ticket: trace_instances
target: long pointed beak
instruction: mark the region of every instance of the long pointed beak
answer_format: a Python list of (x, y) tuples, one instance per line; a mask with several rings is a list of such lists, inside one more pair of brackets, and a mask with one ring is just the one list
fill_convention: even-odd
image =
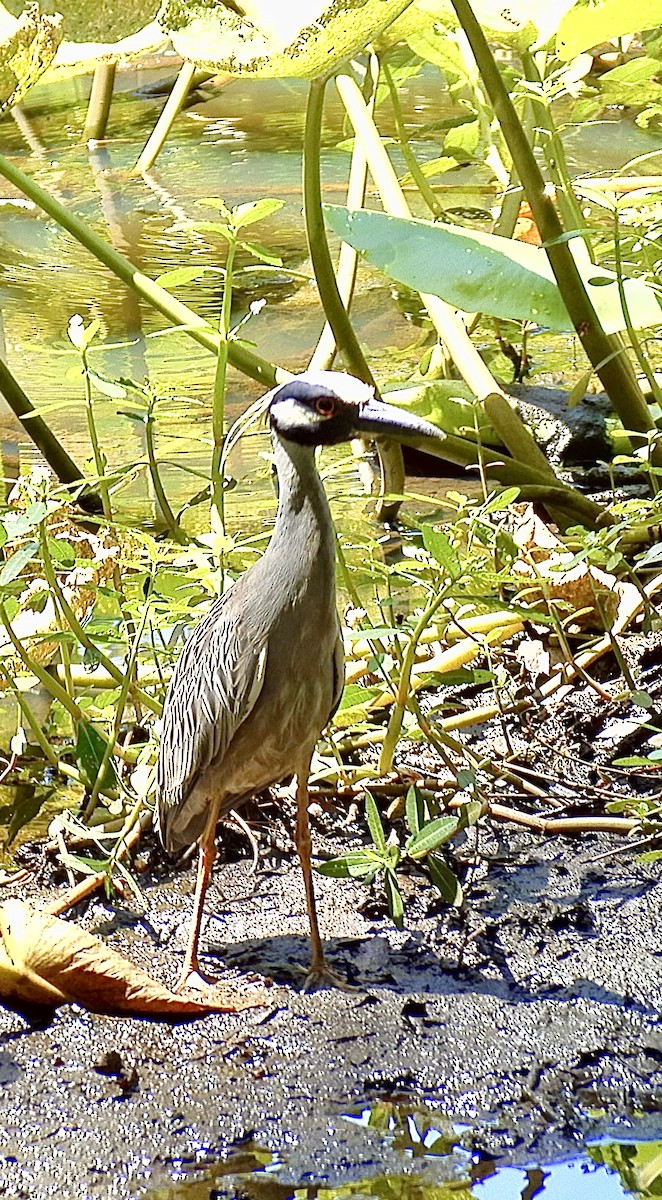
[(399, 441), (406, 441), (424, 438), (444, 441), (447, 435), (438, 427), (406, 410), (375, 399), (371, 399), (360, 405), (356, 420), (357, 432), (370, 434), (375, 437), (391, 437)]

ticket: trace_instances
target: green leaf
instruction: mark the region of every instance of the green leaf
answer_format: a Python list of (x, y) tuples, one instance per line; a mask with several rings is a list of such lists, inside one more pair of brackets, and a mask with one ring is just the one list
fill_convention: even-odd
[[(75, 750), (76, 763), (84, 786), (89, 790), (93, 789), (97, 780), (107, 746), (107, 742), (105, 738), (94, 725), (85, 720), (81, 720), (78, 725), (77, 738)], [(110, 758), (105, 766), (101, 783), (101, 790), (107, 794), (116, 790), (118, 782), (113, 762)]]
[(267, 249), (256, 243), (241, 241), (240, 246), (248, 253), (262, 262), (274, 267), (282, 267), (283, 261), (281, 257), (272, 253)]
[(374, 878), (380, 863), (368, 852), (361, 850), (351, 851), (347, 854), (318, 865), (315, 869), (319, 874), (334, 878)]
[(375, 847), (381, 854), (385, 855), (387, 851), (386, 840), (378, 809), (372, 794), (366, 788), (365, 795), (365, 801), (366, 815), (370, 831)]
[(422, 524), (421, 531), (425, 548), (446, 570), (451, 578), (456, 578), (462, 573), (462, 564), (458, 553), (449, 540), (447, 536), (436, 527), (430, 524)]
[(407, 825), (412, 835), (415, 835), (419, 833), (429, 815), (425, 800), (420, 790), (413, 784), (408, 790), (405, 805), (405, 814)]
[(446, 902), (454, 907), (460, 907), (463, 902), (463, 891), (460, 883), (456, 876), (441, 856), (430, 854), (425, 864), (432, 882)]
[(387, 902), (389, 913), (397, 929), (403, 929), (404, 908), (402, 898), (395, 874), (389, 870), (386, 870), (384, 878), (384, 883)]
[(422, 858), (452, 838), (459, 827), (459, 818), (454, 816), (442, 816), (426, 824), (418, 833), (411, 836), (406, 843), (405, 848), (410, 857), (414, 859)]
[(557, 34), (556, 47), (558, 57), (564, 61), (569, 61), (585, 50), (611, 39), (654, 28), (660, 24), (661, 17), (659, 0), (608, 0), (593, 7), (575, 7), (562, 18)]
[[(354, 210), (326, 205), (325, 214), (334, 232), (392, 278), (423, 293), (436, 294), (455, 307), (468, 312), (481, 311), (500, 318), (532, 321), (560, 332), (575, 332), (544, 250), (499, 236), (439, 223), (394, 217), (376, 211)], [(588, 294), (606, 333), (619, 332), (627, 327), (620, 302), (616, 275), (579, 259), (577, 265)], [(638, 328), (662, 323), (662, 309), (655, 292), (639, 279), (626, 279), (624, 285), (632, 325)], [(590, 278), (608, 279), (612, 286), (595, 286), (588, 282)]]
[(300, 0), (295, 4), (273, 4), (273, 0), (259, 0), (246, 10), (238, 5), (210, 4), (208, 0), (165, 0), (159, 12), (159, 24), (171, 37), (177, 53), (198, 65), (235, 74), (248, 74), (261, 77), (310, 78), (330, 75), (376, 38), (409, 5), (410, 0), (335, 0)]
[(76, 561), (76, 556), (74, 548), (69, 542), (48, 536), (47, 541), (47, 546), (50, 554), (54, 561), (60, 564), (67, 569), (72, 569)]
[(0, 587), (6, 586), (14, 581), (21, 573), (23, 569), (37, 554), (39, 550), (39, 542), (31, 542), (19, 548), (4, 564), (0, 573)]
[(202, 277), (209, 269), (203, 265), (198, 266), (182, 267), (171, 270), (159, 275), (155, 281), (158, 285), (166, 289), (189, 283)]
[(232, 210), (232, 219), (234, 226), (237, 231), (266, 218), (284, 207), (284, 201), (280, 199), (268, 198), (263, 198), (257, 201), (241, 204)]
[(4, 823), (4, 812), (8, 818), (8, 827), (5, 842), (5, 848), (9, 847), (19, 832), (37, 816), (44, 804), (53, 794), (54, 788), (35, 787), (34, 785), (20, 783), (13, 791), (13, 802), (3, 813), (0, 817), (0, 823)]
[(107, 397), (114, 399), (123, 399), (127, 397), (126, 389), (121, 385), (100, 375), (96, 372), (88, 368), (88, 374), (90, 381), (97, 390)]

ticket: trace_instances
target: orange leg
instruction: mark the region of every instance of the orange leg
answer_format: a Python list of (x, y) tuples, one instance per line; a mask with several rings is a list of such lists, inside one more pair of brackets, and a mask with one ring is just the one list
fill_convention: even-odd
[(296, 794), (297, 806), (296, 843), (304, 878), (304, 884), (310, 928), (311, 948), (311, 964), (304, 986), (304, 990), (310, 990), (315, 987), (326, 985), (348, 989), (349, 985), (335, 974), (326, 962), (319, 929), (312, 874), (311, 857), (312, 844), (308, 812), (308, 781), (311, 752), (302, 761), (301, 767), (297, 774), (297, 787)]
[(215, 837), (220, 801), (219, 797), (211, 801), (205, 828), (199, 842), (198, 868), (193, 910), (189, 931), (188, 942), (183, 965), (176, 989), (180, 990), (187, 986), (199, 987), (212, 984), (217, 981), (204, 977), (199, 970), (198, 946), (204, 910), (204, 902), (207, 888), (216, 856)]

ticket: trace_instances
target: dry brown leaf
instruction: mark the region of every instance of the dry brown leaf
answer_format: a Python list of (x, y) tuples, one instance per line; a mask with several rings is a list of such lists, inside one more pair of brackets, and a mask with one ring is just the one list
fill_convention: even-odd
[(573, 628), (595, 627), (604, 628), (612, 624), (618, 609), (622, 586), (613, 575), (583, 562), (573, 563), (574, 556), (535, 513), (531, 505), (515, 506), (518, 510), (512, 533), (515, 542), (524, 554), (514, 565), (514, 572), (531, 581), (520, 599), (530, 603), (562, 601), (573, 615)]
[(0, 906), (0, 997), (19, 1002), (55, 1006), (74, 1001), (95, 1012), (169, 1017), (203, 1015), (212, 1011), (231, 1012), (267, 1004), (266, 992), (254, 988), (243, 992), (234, 987), (218, 985), (200, 997), (174, 993), (100, 940), (73, 924), (46, 913), (37, 913), (23, 901), (12, 899)]

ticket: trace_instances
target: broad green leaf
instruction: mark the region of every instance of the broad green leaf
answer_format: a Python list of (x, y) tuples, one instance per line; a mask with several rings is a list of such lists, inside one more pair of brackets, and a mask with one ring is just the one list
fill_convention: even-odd
[(107, 379), (88, 368), (88, 373), (90, 381), (97, 390), (107, 397), (114, 399), (122, 399), (126, 398), (127, 393), (125, 388), (120, 384), (112, 380)]
[(62, 38), (61, 17), (40, 14), (37, 5), (30, 5), (18, 18), (14, 17), (0, 4), (0, 115), (17, 105), (52, 62)]
[(20, 547), (4, 564), (0, 573), (0, 587), (6, 586), (15, 580), (21, 573), (23, 569), (37, 554), (39, 550), (39, 542), (32, 542)]
[(241, 241), (240, 243), (241, 247), (257, 259), (271, 266), (280, 267), (284, 264), (281, 257), (272, 253), (267, 249), (256, 243)]
[(266, 218), (284, 207), (284, 201), (280, 199), (264, 198), (257, 201), (241, 204), (232, 210), (232, 219), (234, 226), (237, 231)]
[(420, 789), (413, 785), (408, 790), (405, 805), (405, 813), (407, 825), (412, 835), (419, 833), (429, 815), (425, 801)]
[(401, 894), (395, 874), (388, 869), (384, 876), (384, 881), (387, 903), (390, 915), (397, 929), (402, 929), (404, 914), (404, 908)]
[(67, 541), (63, 539), (55, 538), (48, 536), (47, 543), (49, 552), (54, 561), (58, 563), (63, 567), (70, 570), (75, 565), (76, 559), (76, 555), (74, 547)]
[(422, 858), (452, 838), (459, 827), (459, 818), (452, 816), (442, 816), (426, 824), (419, 832), (408, 839), (405, 848), (410, 857), (417, 859)]
[(36, 817), (47, 800), (53, 795), (54, 789), (36, 786), (32, 784), (20, 783), (12, 789), (13, 795), (12, 804), (3, 807), (0, 811), (0, 823), (8, 826), (3, 848), (6, 849), (12, 844), (18, 833)]
[(432, 882), (446, 902), (454, 907), (460, 907), (463, 902), (463, 893), (461, 885), (456, 876), (441, 856), (430, 854), (427, 859), (425, 866), (429, 873)]
[(575, 7), (564, 16), (559, 25), (556, 41), (557, 56), (564, 61), (569, 61), (585, 50), (606, 41), (629, 34), (651, 29), (660, 24), (662, 18), (659, 0), (607, 0), (592, 7)]
[(425, 548), (445, 569), (452, 578), (458, 577), (462, 570), (460, 556), (447, 537), (441, 530), (431, 524), (422, 524), (421, 531)]
[(430, 382), (384, 390), (384, 397), (389, 402), (413, 412), (434, 424), (447, 433), (476, 440), (480, 437), (481, 444), (499, 447), (502, 443), (486, 416), (484, 410), (466, 384), (460, 381), (434, 380)]
[(313, 78), (330, 75), (380, 34), (409, 5), (410, 0), (344, 0), (296, 0), (287, 4), (274, 4), (272, 0), (242, 0), (241, 6), (220, 4), (213, 0), (165, 0), (159, 14), (160, 25), (170, 34), (176, 51), (190, 61), (215, 71), (268, 77)]
[[(105, 738), (96, 727), (87, 721), (79, 721), (75, 751), (76, 763), (83, 783), (87, 789), (92, 789), (96, 782), (107, 746), (107, 742)], [(113, 762), (110, 758), (105, 766), (101, 783), (101, 789), (107, 794), (117, 789), (117, 776)]]
[(365, 794), (365, 799), (366, 815), (371, 836), (376, 849), (382, 854), (386, 854), (387, 849), (386, 840), (380, 816), (374, 798), (370, 792), (366, 789)]
[[(467, 312), (479, 311), (505, 319), (529, 320), (562, 332), (574, 331), (546, 255), (543, 249), (486, 233), (415, 219), (407, 220), (374, 211), (348, 209), (326, 205), (325, 212), (333, 231), (389, 276), (421, 292), (438, 295), (453, 306)], [(607, 334), (627, 328), (620, 303), (616, 275), (584, 261), (583, 256), (577, 265), (593, 305)], [(637, 327), (662, 324), (662, 310), (655, 292), (638, 279), (625, 280), (625, 291), (632, 324)], [(589, 279), (609, 279), (612, 286), (594, 286)]]
[(627, 104), (640, 105), (646, 103), (662, 101), (662, 83), (660, 83), (660, 63), (657, 59), (646, 56), (630, 60), (607, 72), (599, 78), (598, 85), (602, 101), (611, 104)]
[(334, 878), (359, 878), (374, 877), (380, 863), (373, 856), (362, 850), (357, 850), (318, 865), (315, 869), (320, 874)]

